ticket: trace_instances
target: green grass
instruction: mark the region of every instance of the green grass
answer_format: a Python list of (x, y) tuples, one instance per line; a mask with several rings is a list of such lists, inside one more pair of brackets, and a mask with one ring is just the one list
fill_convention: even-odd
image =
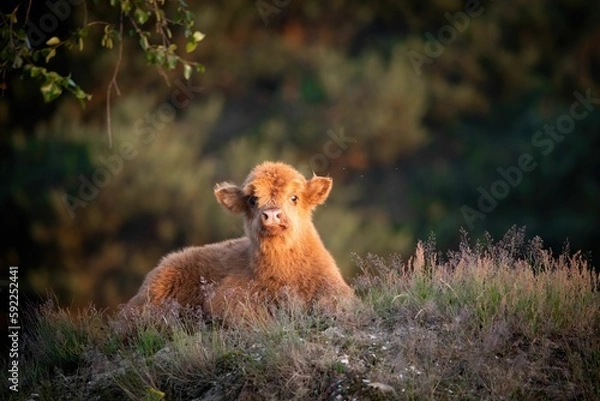
[(145, 400), (333, 400), (344, 399), (371, 400), (538, 400), (545, 399), (600, 400), (600, 298), (598, 277), (579, 254), (553, 256), (537, 238), (526, 243), (518, 231), (512, 230), (501, 241), (472, 245), (464, 238), (459, 250), (443, 256), (430, 243), (419, 244), (414, 255), (404, 262), (399, 256), (384, 258), (373, 256), (355, 259), (362, 271), (353, 283), (362, 305), (336, 316), (315, 312), (306, 314), (293, 305), (277, 312), (276, 317), (253, 324), (226, 328), (205, 323), (200, 316), (188, 311), (180, 318), (175, 308), (149, 311), (124, 326), (116, 324), (111, 317), (92, 308), (76, 313), (48, 304), (38, 310), (24, 337), (18, 395), (2, 388), (1, 399), (29, 400), (83, 399), (88, 400), (134, 399)]

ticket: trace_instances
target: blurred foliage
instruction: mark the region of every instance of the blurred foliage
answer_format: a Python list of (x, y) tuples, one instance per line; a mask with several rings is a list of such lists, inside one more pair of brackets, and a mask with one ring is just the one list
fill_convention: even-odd
[[(242, 234), (242, 220), (219, 209), (211, 190), (221, 180), (241, 181), (253, 165), (266, 159), (282, 159), (309, 173), (333, 176), (334, 186), (329, 202), (315, 212), (316, 227), (348, 277), (356, 272), (350, 255), (405, 253), (433, 231), (441, 248), (458, 244), (460, 226), (470, 228), (474, 236), (485, 231), (499, 236), (514, 224), (525, 225), (558, 252), (568, 237), (573, 248), (599, 253), (600, 201), (599, 167), (600, 115), (597, 103), (547, 155), (532, 143), (535, 134), (570, 111), (575, 92), (600, 97), (600, 6), (588, 1), (536, 1), (482, 2), (477, 17), (456, 20), (466, 9), (460, 1), (441, 0), (420, 2), (293, 2), (268, 13), (247, 2), (207, 2), (191, 5), (197, 27), (211, 37), (192, 56), (208, 67), (202, 77), (183, 80), (179, 71), (166, 71), (169, 85), (147, 67), (147, 59), (135, 55), (126, 43), (118, 81), (122, 96), (112, 100), (113, 145), (108, 147), (105, 132), (106, 93), (117, 55), (86, 46), (82, 52), (66, 52), (52, 60), (93, 95), (83, 111), (76, 100), (64, 97), (48, 106), (32, 85), (11, 74), (0, 105), (3, 234), (11, 240), (2, 245), (1, 264), (20, 264), (27, 291), (43, 295), (50, 286), (63, 302), (80, 305), (91, 300), (111, 308), (134, 294), (144, 276), (165, 253), (187, 245), (215, 241)], [(537, 167), (523, 176), (495, 208), (469, 226), (462, 213), (464, 205), (476, 209), (481, 187), (487, 191), (502, 177), (497, 170), (517, 166), (520, 155), (530, 153)], [(443, 45), (443, 52), (417, 69), (407, 54), (411, 51), (426, 55), (431, 36), (436, 37), (454, 21), (462, 21), (464, 29)], [(173, 32), (173, 43), (185, 44), (183, 32)]]

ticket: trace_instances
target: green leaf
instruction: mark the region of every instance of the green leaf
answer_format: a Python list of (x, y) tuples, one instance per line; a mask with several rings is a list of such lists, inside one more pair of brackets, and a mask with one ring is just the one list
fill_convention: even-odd
[(32, 77), (36, 77), (37, 76), (41, 73), (42, 73), (44, 69), (35, 66), (31, 66), (30, 76)]
[(46, 41), (46, 45), (49, 46), (54, 46), (60, 44), (60, 40), (58, 37), (54, 36), (52, 37)]
[(189, 38), (188, 36), (188, 40), (186, 44), (186, 52), (189, 53), (193, 52), (196, 48), (198, 43), (204, 39), (206, 35), (198, 31), (195, 31)]
[(40, 91), (41, 91), (45, 102), (47, 103), (51, 102), (55, 99), (62, 94), (62, 89), (56, 82), (52, 80), (48, 80), (45, 84), (40, 87)]
[(137, 8), (135, 11), (135, 18), (139, 24), (143, 25), (143, 24), (147, 22), (150, 16), (150, 13), (141, 9)]
[[(27, 35), (25, 31), (24, 30), (20, 30), (16, 32), (16, 37), (19, 41), (26, 42), (27, 40)], [(28, 43), (26, 48), (30, 49), (31, 48)]]
[(156, 60), (156, 58), (155, 54), (152, 50), (148, 50), (145, 54), (147, 64), (155, 64)]
[(87, 38), (89, 35), (89, 28), (87, 27), (83, 27), (77, 31), (77, 36), (79, 36), (81, 38)]
[(201, 41), (205, 38), (206, 35), (205, 34), (198, 31), (195, 31), (193, 34), (193, 40), (197, 43)]
[(127, 15), (128, 14), (131, 12), (132, 5), (131, 5), (130, 1), (126, 0), (121, 0), (120, 5), (121, 3), (121, 9), (123, 12), (123, 13)]
[(51, 58), (52, 59), (56, 54), (56, 50), (55, 48), (51, 48), (47, 55), (46, 54), (45, 60), (47, 64)]
[(104, 34), (101, 41), (101, 45), (106, 48), (108, 49), (112, 49), (113, 45), (113, 40), (110, 32), (108, 32)]
[(140, 37), (140, 45), (144, 51), (150, 47), (147, 36), (143, 35), (141, 36)]
[(21, 68), (23, 63), (23, 59), (18, 55), (16, 55), (14, 59), (12, 67), (13, 69), (17, 69)]
[(184, 78), (187, 80), (189, 80), (191, 76), (192, 71), (192, 67), (190, 64), (186, 63), (184, 65)]
[(157, 65), (164, 65), (165, 63), (165, 56), (163, 52), (157, 52), (159, 51), (155, 52), (155, 61)]
[(172, 70), (173, 69), (175, 69), (177, 64), (178, 58), (177, 56), (172, 54), (168, 54), (167, 57), (167, 67)]
[(189, 53), (193, 52), (196, 49), (197, 45), (195, 42), (187, 42), (186, 45), (186, 52)]
[(84, 92), (81, 88), (77, 88), (74, 93), (77, 99), (84, 100), (90, 100), (92, 96)]

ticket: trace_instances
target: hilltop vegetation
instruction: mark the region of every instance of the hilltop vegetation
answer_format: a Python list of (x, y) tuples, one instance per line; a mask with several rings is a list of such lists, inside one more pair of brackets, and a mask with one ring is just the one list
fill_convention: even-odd
[(15, 395), (3, 387), (2, 399), (29, 400), (103, 400), (118, 399), (151, 400), (409, 400), (459, 399), (464, 400), (537, 400), (541, 399), (592, 400), (600, 398), (600, 300), (598, 276), (578, 253), (553, 255), (538, 237), (526, 242), (522, 231), (513, 229), (496, 243), (489, 238), (473, 245), (464, 237), (458, 250), (441, 254), (431, 241), (419, 244), (413, 256), (404, 261), (400, 256), (384, 259), (373, 255), (356, 261), (362, 271), (353, 284), (363, 303), (359, 309), (337, 316), (301, 311), (292, 304), (276, 313), (274, 319), (237, 327), (221, 327), (218, 323), (208, 324), (192, 312), (170, 308), (152, 311), (132, 321), (126, 331), (105, 314), (91, 307), (76, 314), (50, 302), (34, 313), (24, 335), (20, 391)]

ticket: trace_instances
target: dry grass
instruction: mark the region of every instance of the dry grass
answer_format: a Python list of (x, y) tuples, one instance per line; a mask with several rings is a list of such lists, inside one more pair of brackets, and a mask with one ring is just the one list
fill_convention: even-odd
[(489, 238), (472, 246), (465, 237), (458, 251), (441, 255), (430, 242), (419, 244), (414, 255), (405, 263), (400, 257), (383, 258), (372, 256), (356, 260), (363, 272), (353, 283), (363, 303), (358, 309), (335, 317), (314, 311), (308, 314), (293, 306), (277, 311), (275, 318), (250, 325), (226, 328), (206, 322), (192, 311), (180, 311), (173, 307), (149, 312), (133, 320), (127, 328), (115, 324), (102, 313), (91, 308), (76, 316), (49, 303), (38, 311), (24, 338), (20, 392), (2, 394), (2, 399), (37, 400), (74, 399), (99, 400), (119, 399), (166, 400), (430, 400), (449, 399), (472, 400), (593, 400), (600, 398), (600, 299), (598, 277), (578, 253), (553, 257), (537, 237), (526, 243), (523, 231), (513, 229), (497, 244)]

